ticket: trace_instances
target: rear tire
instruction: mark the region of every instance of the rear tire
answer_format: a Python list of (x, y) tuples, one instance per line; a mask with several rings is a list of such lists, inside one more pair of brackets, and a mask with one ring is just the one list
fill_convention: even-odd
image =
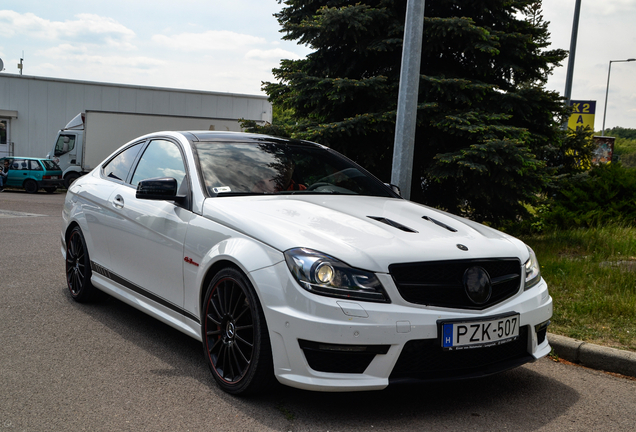
[(38, 185), (37, 182), (31, 179), (29, 179), (24, 182), (24, 188), (27, 193), (32, 194), (37, 193), (38, 189)]
[(72, 298), (76, 301), (81, 303), (88, 302), (94, 299), (97, 291), (97, 289), (92, 285), (91, 280), (92, 273), (89, 256), (84, 237), (80, 228), (77, 225), (71, 232), (66, 242), (66, 272), (67, 284)]
[(228, 267), (218, 272), (208, 286), (203, 309), (202, 332), (203, 346), (206, 360), (214, 378), (221, 389), (231, 394), (244, 396), (261, 392), (274, 380), (272, 353), (266, 322), (260, 303), (250, 282), (238, 269)]

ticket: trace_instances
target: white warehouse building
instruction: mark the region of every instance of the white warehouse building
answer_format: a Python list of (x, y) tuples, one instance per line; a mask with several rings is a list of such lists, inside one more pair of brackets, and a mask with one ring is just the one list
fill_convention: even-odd
[(238, 119), (253, 120), (261, 124), (272, 121), (272, 107), (265, 96), (236, 94), (139, 86), (26, 76), (0, 73), (0, 157), (9, 156), (45, 157), (54, 144), (58, 131), (66, 126), (78, 113), (90, 110), (125, 113), (196, 117), (218, 119), (218, 125), (210, 125), (210, 129), (223, 130), (240, 130)]

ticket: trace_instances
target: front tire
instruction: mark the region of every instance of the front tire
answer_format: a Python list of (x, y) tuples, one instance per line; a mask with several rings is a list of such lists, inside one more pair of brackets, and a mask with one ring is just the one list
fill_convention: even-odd
[(76, 226), (69, 235), (66, 244), (66, 271), (67, 285), (72, 298), (76, 301), (82, 303), (91, 301), (95, 296), (96, 290), (91, 282), (91, 277), (92, 273), (88, 251), (84, 237), (80, 228)]
[(265, 319), (260, 303), (250, 282), (241, 272), (234, 268), (227, 267), (216, 274), (208, 286), (203, 309), (202, 339), (206, 360), (215, 380), (222, 390), (235, 395), (255, 394), (261, 391), (273, 381), (273, 364), (271, 347)]
[(71, 186), (73, 182), (77, 180), (80, 176), (79, 174), (75, 172), (70, 172), (72, 173), (68, 173), (64, 178), (64, 183), (67, 189)]

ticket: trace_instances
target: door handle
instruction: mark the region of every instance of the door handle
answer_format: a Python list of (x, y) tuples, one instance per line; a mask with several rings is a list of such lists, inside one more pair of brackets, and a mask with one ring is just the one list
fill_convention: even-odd
[(124, 207), (124, 200), (122, 196), (121, 195), (117, 195), (114, 199), (112, 203), (112, 205), (116, 208), (120, 209)]

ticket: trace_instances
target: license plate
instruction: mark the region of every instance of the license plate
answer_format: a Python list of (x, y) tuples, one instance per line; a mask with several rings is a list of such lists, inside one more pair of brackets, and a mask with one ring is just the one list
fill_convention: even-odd
[(54, 180), (58, 179), (58, 176), (51, 176), (51, 179), (56, 179)]
[(442, 347), (446, 350), (459, 350), (494, 346), (513, 341), (519, 337), (519, 314), (505, 316), (495, 317), (489, 319), (460, 321), (443, 322), (441, 326), (441, 339)]

